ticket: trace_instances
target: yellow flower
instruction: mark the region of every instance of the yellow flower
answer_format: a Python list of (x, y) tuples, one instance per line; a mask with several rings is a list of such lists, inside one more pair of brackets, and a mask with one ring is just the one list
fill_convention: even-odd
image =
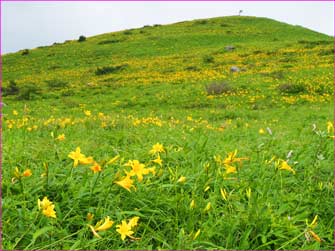
[(190, 208), (192, 209), (195, 208), (196, 204), (195, 206), (195, 200), (193, 199), (190, 204)]
[(134, 181), (132, 180), (130, 175), (128, 174), (130, 173), (126, 173), (127, 175), (121, 180), (116, 182), (114, 182), (118, 185), (124, 188), (130, 192), (132, 191), (130, 190), (133, 186), (134, 188), (133, 183)]
[(49, 217), (56, 218), (56, 213), (54, 209), (54, 205), (52, 205), (48, 207), (47, 208), (42, 210), (42, 212), (45, 216)]
[(265, 132), (263, 128), (260, 128), (259, 130), (259, 134), (264, 134)]
[(115, 222), (111, 221), (109, 216), (107, 216), (102, 224), (102, 221), (98, 222), (98, 223), (95, 227), (95, 231), (103, 231), (108, 229), (111, 228), (114, 223)]
[(49, 201), (47, 197), (44, 197), (42, 201), (39, 198), (38, 201), (38, 209), (41, 210), (44, 215), (48, 217), (56, 218), (56, 212), (55, 212), (53, 203), (50, 201)]
[(14, 174), (15, 178), (20, 179), (21, 178), (21, 174), (18, 168), (19, 167), (15, 167)]
[(311, 230), (307, 231), (310, 233), (308, 234), (311, 234), (314, 240), (320, 243), (321, 242), (321, 238), (314, 232)]
[(107, 162), (107, 165), (110, 165), (116, 162), (120, 157), (118, 154), (117, 156), (116, 156)]
[(329, 133), (334, 132), (334, 127), (332, 122), (328, 121), (327, 124), (327, 132)]
[(134, 232), (131, 230), (131, 226), (129, 224), (128, 225), (124, 219), (121, 224), (122, 225), (116, 225), (117, 229), (116, 231), (121, 235), (121, 239), (124, 240), (127, 236), (129, 237), (133, 237), (131, 236)]
[(220, 191), (222, 197), (226, 202), (228, 199), (228, 195), (226, 191), (226, 190), (221, 188)]
[(65, 140), (65, 134), (61, 134), (57, 136), (59, 137), (56, 138), (56, 140), (63, 141)]
[(129, 225), (132, 227), (134, 227), (138, 225), (138, 220), (141, 219), (137, 216), (134, 217), (129, 220), (128, 226)]
[(90, 169), (95, 173), (103, 171), (102, 170), (101, 166), (96, 162), (95, 162), (93, 166), (90, 167)]
[(237, 171), (235, 167), (233, 166), (232, 166), (225, 164), (224, 169), (225, 167), (226, 173), (226, 174), (235, 173), (237, 173)]
[(249, 189), (246, 189), (246, 195), (249, 200), (250, 200), (252, 191), (251, 192), (251, 188), (247, 188)]
[(93, 214), (89, 212), (89, 214), (88, 212), (86, 217), (87, 221), (91, 221), (94, 217), (94, 214)]
[(186, 181), (186, 177), (182, 176), (176, 181), (179, 183), (184, 183)]
[(38, 200), (38, 208), (40, 209), (44, 209), (52, 205), (52, 202), (47, 199), (49, 198), (45, 197), (44, 197), (42, 201), (39, 199)]
[(12, 112), (14, 116), (17, 116), (18, 114), (19, 113), (15, 110), (12, 111)]
[(71, 152), (70, 153), (68, 156), (70, 158), (74, 160), (74, 167), (77, 167), (80, 160), (81, 161), (86, 157), (84, 156), (86, 155), (82, 154), (81, 153), (80, 147), (77, 147), (76, 150), (77, 151)]
[(131, 172), (130, 170), (130, 175), (133, 176), (137, 176), (139, 182), (141, 182), (143, 179), (143, 175), (149, 174), (148, 173), (153, 171), (153, 169), (145, 168), (145, 165), (141, 163), (137, 160), (132, 160), (134, 161), (130, 161), (125, 165), (129, 166), (129, 164), (132, 168)]
[(86, 116), (91, 116), (91, 111), (87, 110), (85, 110), (84, 113)]
[(206, 212), (210, 210), (211, 208), (211, 202), (208, 202), (204, 210)]
[(161, 166), (162, 166), (162, 160), (158, 154), (158, 156), (155, 160), (151, 161), (153, 162)]
[(89, 156), (91, 157), (85, 157), (79, 160), (79, 163), (82, 164), (86, 165), (91, 164), (95, 162), (93, 158), (94, 157)]
[(99, 231), (103, 231), (107, 230), (112, 227), (112, 226), (114, 223), (114, 221), (111, 221), (108, 215), (104, 220), (105, 221), (101, 220), (93, 227), (92, 225), (88, 225), (90, 228), (94, 236), (98, 238), (102, 238), (101, 237), (97, 232)]
[(199, 236), (201, 231), (200, 232), (200, 228), (195, 234), (193, 238), (194, 241), (198, 236)]
[(241, 162), (242, 160), (246, 160), (249, 158), (241, 157), (243, 158), (238, 158), (236, 157), (237, 153), (237, 150), (236, 150), (233, 152), (228, 153), (227, 157), (226, 157), (222, 163), (225, 165), (229, 165), (235, 162)]
[(163, 145), (159, 143), (156, 143), (149, 152), (149, 153), (153, 155), (157, 153), (160, 153), (165, 152)]
[(290, 166), (288, 164), (286, 161), (281, 160), (281, 164), (279, 168), (281, 170), (286, 170), (292, 172), (294, 174), (296, 173), (294, 169)]
[(22, 175), (25, 177), (28, 177), (32, 175), (32, 173), (31, 169), (26, 169), (23, 173)]

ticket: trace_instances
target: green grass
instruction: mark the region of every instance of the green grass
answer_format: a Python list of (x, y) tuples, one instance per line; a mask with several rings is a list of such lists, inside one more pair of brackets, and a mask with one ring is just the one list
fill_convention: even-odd
[[(234, 16), (148, 27), (90, 37), (84, 42), (72, 41), (61, 44), (30, 50), (28, 54), (14, 53), (3, 56), (3, 88), (7, 88), (9, 81), (15, 81), (20, 93), (3, 96), (3, 106), (2, 203), (3, 249), (251, 249), (268, 250), (285, 249), (332, 249), (334, 244), (334, 192), (333, 65), (333, 38), (301, 27), (284, 24), (270, 19)], [(116, 184), (131, 168), (124, 166), (130, 160), (137, 160), (149, 167), (155, 167), (157, 172), (144, 175), (142, 183), (133, 175), (135, 189), (130, 192)], [(94, 173), (90, 170), (91, 165), (83, 165), (73, 168), (73, 160), (67, 156), (79, 146), (86, 156), (92, 156), (102, 167), (102, 172)], [(138, 225), (133, 228), (135, 240), (128, 237), (122, 241), (115, 226), (136, 216), (140, 217)], [(89, 227), (108, 215), (115, 225), (105, 231), (98, 232), (102, 238), (95, 238)], [(38, 208), (37, 201), (45, 196), (54, 203), (57, 218), (46, 217)], [(238, 169), (236, 173), (226, 173), (227, 166), (217, 160), (220, 155), (222, 160), (237, 149), (237, 158), (246, 158), (230, 164)], [(162, 143), (166, 152), (159, 154), (163, 162), (162, 167), (152, 162), (157, 156), (149, 153), (155, 143)], [(230, 85), (229, 91), (215, 94), (206, 91), (212, 83)], [(31, 177), (14, 176), (16, 166), (22, 174), (25, 169), (32, 169)], [(295, 171), (280, 170), (283, 160)], [(106, 165), (107, 161), (118, 155), (121, 159), (110, 165)], [(242, 70), (237, 73), (230, 73), (230, 66), (237, 66)], [(315, 240), (310, 231), (321, 237), (321, 243)], [(227, 45), (236, 46), (234, 51), (225, 51)], [(95, 214), (93, 220), (87, 221), (87, 213)], [(62, 133), (66, 139), (62, 141), (56, 139)], [(310, 225), (317, 214), (317, 224)], [(184, 175), (186, 182), (177, 182)], [(91, 111), (91, 116), (85, 115), (85, 111)], [(212, 208), (204, 210), (209, 202)], [(196, 206), (190, 207), (193, 199)]]

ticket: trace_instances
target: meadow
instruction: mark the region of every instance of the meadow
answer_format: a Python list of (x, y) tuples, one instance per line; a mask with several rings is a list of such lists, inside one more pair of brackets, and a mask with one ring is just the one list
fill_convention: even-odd
[(334, 38), (298, 26), (294, 26), (263, 18), (234, 16), (190, 21), (167, 25), (155, 25), (69, 41), (4, 55), (2, 59), (2, 249), (14, 250), (59, 249), (79, 250), (138, 249), (175, 249), (332, 250), (334, 246), (334, 71)]

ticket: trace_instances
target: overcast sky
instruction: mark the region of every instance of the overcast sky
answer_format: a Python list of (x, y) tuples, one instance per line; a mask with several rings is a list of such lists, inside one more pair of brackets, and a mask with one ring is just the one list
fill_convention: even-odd
[(330, 35), (334, 36), (334, 2), (329, 2), (27, 2), (2, 2), (1, 31), (2, 53), (14, 52), (26, 48), (31, 48), (77, 38), (81, 35), (90, 36), (108, 32), (154, 24), (165, 24), (194, 19), (234, 15), (238, 14), (238, 10), (243, 10), (243, 15), (265, 17), (274, 19), (295, 25), (299, 25)]

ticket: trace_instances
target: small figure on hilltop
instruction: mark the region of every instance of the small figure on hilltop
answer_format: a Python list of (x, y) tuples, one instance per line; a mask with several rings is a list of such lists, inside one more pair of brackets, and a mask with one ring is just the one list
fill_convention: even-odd
[(243, 11), (244, 10), (239, 10), (239, 16), (241, 16), (241, 15)]

